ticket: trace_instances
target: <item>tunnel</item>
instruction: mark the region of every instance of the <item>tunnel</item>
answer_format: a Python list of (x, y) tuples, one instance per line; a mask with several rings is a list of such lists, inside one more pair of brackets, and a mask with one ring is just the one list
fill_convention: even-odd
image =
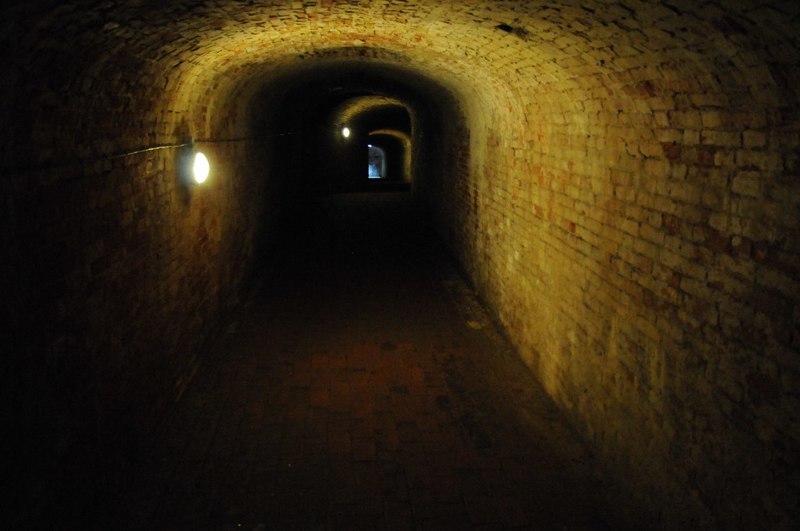
[[(796, 529), (800, 522), (800, 100), (800, 4), (789, 0), (717, 2), (664, 1), (356, 0), (63, 1), (33, 0), (0, 7), (2, 154), (2, 293), (4, 528), (13, 529), (511, 529)], [(230, 511), (195, 521), (208, 507), (193, 493), (188, 506), (171, 505), (167, 483), (208, 481), (209, 460), (191, 453), (198, 436), (182, 439), (180, 457), (153, 458), (180, 423), (225, 422), (222, 400), (239, 404), (238, 426), (282, 408), (273, 426), (287, 427), (301, 413), (306, 424), (328, 411), (326, 439), (344, 473), (324, 451), (293, 461), (292, 437), (216, 469), (215, 477), (242, 478)], [(388, 426), (394, 444), (380, 452), (381, 426), (373, 405), (369, 438), (342, 431), (333, 396), (348, 396), (351, 417), (371, 404), (359, 379), (394, 374), (401, 380), (384, 383), (402, 420)], [(447, 419), (462, 452), (434, 452), (430, 433), (452, 433), (430, 419)], [(368, 179), (368, 144), (385, 151), (386, 179)], [(209, 178), (198, 185), (185, 162), (200, 152), (208, 158)], [(341, 375), (318, 395), (304, 377), (318, 369)], [(402, 486), (369, 488), (371, 473), (403, 476)], [(337, 504), (346, 482), (362, 496)], [(432, 493), (432, 469), (449, 480)], [(229, 346), (249, 342), (261, 358)], [(275, 485), (263, 498), (247, 485)], [(170, 508), (188, 519), (158, 520)], [(345, 358), (329, 345), (349, 344)], [(146, 496), (130, 501), (139, 484)], [(151, 515), (139, 528), (135, 515)]]

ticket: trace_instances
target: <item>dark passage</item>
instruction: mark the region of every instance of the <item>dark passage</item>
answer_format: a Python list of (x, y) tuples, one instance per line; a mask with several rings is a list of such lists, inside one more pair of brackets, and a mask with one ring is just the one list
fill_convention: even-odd
[(589, 476), (589, 457), (526, 368), (495, 329), (421, 225), (408, 193), (366, 194), (335, 195), (311, 203), (301, 217), (305, 221), (271, 259), (279, 265), (264, 274), (264, 282), (205, 359), (193, 381), (162, 426), (155, 445), (142, 464), (135, 488), (123, 502), (123, 524), (131, 529), (605, 529), (592, 497), (599, 487)]

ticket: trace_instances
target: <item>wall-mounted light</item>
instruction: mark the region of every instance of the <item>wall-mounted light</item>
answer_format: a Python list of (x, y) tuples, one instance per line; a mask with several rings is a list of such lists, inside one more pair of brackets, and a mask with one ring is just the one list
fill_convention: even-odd
[(350, 136), (351, 132), (351, 130), (347, 127), (346, 126), (342, 128), (341, 133), (344, 138), (348, 138)]
[(206, 155), (194, 147), (193, 143), (187, 143), (182, 148), (179, 155), (179, 172), (181, 180), (188, 185), (193, 186), (200, 185), (206, 182), (210, 174), (210, 163)]
[(203, 153), (198, 151), (194, 155), (192, 170), (192, 175), (193, 181), (197, 184), (203, 184), (207, 179), (210, 172), (210, 165), (208, 159)]

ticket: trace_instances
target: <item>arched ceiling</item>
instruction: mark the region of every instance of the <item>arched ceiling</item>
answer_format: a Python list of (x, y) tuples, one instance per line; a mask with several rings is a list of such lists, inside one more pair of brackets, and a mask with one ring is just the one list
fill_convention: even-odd
[(410, 143), (411, 139), (410, 135), (406, 132), (393, 129), (380, 129), (369, 132), (369, 136), (381, 136), (381, 135), (393, 137), (399, 140), (407, 145)]
[[(401, 69), (409, 86), (426, 79), (453, 94), (467, 112), (481, 110), (485, 120), (507, 120), (513, 137), (523, 125), (511, 115), (528, 109), (579, 107), (574, 94), (591, 91), (599, 98), (640, 98), (647, 108), (658, 107), (677, 85), (740, 87), (731, 93), (747, 93), (743, 100), (779, 98), (765, 86), (795, 86), (796, 69), (782, 68), (799, 44), (795, 29), (800, 9), (794, 1), (758, 2), (745, 0), (718, 5), (676, 0), (672, 3), (581, 1), (538, 2), (458, 0), (304, 1), (255, 0), (247, 2), (217, 0), (208, 2), (139, 0), (135, 1), (31, 2), (3, 8), (2, 48), (9, 51), (7, 75), (3, 84), (4, 115), (22, 111), (42, 120), (70, 122), (74, 127), (112, 132), (124, 125), (133, 135), (116, 134), (118, 144), (132, 147), (143, 132), (161, 125), (159, 135), (170, 134), (180, 119), (188, 119), (199, 136), (206, 136), (218, 116), (245, 112), (232, 108), (232, 98), (246, 102), (281, 76), (341, 60)], [(142, 117), (136, 133), (131, 128), (130, 110)], [(44, 75), (49, 89), (39, 88)]]
[[(393, 127), (408, 130), (408, 112), (402, 101), (396, 98), (377, 95), (356, 97), (344, 101), (334, 112), (335, 119), (336, 123), (341, 123), (345, 124), (353, 121), (358, 117), (363, 115), (376, 113), (383, 116), (382, 120), (395, 124)], [(404, 117), (406, 124), (402, 123)]]

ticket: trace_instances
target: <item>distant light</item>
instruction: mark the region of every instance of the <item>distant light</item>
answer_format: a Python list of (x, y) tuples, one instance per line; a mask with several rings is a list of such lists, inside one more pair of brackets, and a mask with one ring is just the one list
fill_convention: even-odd
[(350, 136), (351, 132), (349, 128), (347, 127), (343, 127), (341, 132), (343, 137), (347, 138)]
[(208, 178), (210, 171), (210, 165), (206, 156), (201, 152), (197, 152), (195, 155), (193, 165), (193, 178), (196, 184), (203, 184)]
[(372, 148), (373, 147), (372, 144), (368, 144), (368, 148)]

